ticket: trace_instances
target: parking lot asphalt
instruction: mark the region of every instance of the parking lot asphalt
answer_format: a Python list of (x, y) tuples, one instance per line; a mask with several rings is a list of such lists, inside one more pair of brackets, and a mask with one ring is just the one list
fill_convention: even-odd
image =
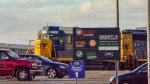
[[(36, 78), (34, 80), (30, 81), (19, 81), (15, 79), (9, 78), (0, 77), (0, 84), (76, 84), (76, 79), (71, 79), (67, 76), (61, 79), (56, 79), (58, 78), (52, 79), (50, 79), (45, 76), (36, 76)], [(84, 79), (78, 79), (77, 84), (108, 84), (108, 82), (111, 76), (115, 75), (115, 71), (86, 71), (86, 78)], [(119, 73), (125, 73), (130, 71), (119, 71)]]

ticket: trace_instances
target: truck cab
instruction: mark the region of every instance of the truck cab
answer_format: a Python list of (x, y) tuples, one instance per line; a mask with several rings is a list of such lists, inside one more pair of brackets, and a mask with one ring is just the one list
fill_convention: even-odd
[(0, 76), (9, 76), (17, 78), (20, 81), (25, 81), (32, 80), (34, 77), (42, 72), (42, 63), (40, 61), (27, 59), (20, 59), (18, 55), (12, 51), (10, 50), (4, 49), (0, 49)]

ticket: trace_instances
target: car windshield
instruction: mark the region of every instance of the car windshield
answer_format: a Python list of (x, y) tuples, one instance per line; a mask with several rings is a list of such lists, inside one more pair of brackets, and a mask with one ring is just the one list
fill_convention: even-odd
[(7, 52), (10, 56), (11, 58), (15, 59), (19, 59), (20, 58), (17, 54), (12, 51), (7, 51)]
[(53, 61), (43, 56), (38, 56), (40, 59), (46, 62), (51, 62)]

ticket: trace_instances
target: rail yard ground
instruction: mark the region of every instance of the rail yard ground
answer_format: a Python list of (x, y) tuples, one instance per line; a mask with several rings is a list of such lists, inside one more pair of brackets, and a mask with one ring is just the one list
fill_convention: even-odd
[[(32, 81), (19, 81), (15, 79), (0, 77), (0, 84), (76, 84), (76, 80), (75, 79), (71, 79), (67, 76), (61, 79), (50, 79), (45, 76), (38, 76)], [(78, 84), (108, 84), (108, 80), (109, 80), (111, 76), (115, 75), (115, 71), (105, 71), (99, 70), (101, 71), (95, 70), (90, 71), (92, 70), (88, 71), (86, 71), (86, 78), (84, 79), (80, 79), (78, 80)], [(125, 73), (130, 71), (119, 71), (119, 73)]]

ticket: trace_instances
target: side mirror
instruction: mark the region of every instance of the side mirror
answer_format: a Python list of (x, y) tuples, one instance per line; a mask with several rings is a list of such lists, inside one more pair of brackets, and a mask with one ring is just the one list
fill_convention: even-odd
[(4, 61), (5, 60), (9, 60), (9, 57), (5, 57)]

